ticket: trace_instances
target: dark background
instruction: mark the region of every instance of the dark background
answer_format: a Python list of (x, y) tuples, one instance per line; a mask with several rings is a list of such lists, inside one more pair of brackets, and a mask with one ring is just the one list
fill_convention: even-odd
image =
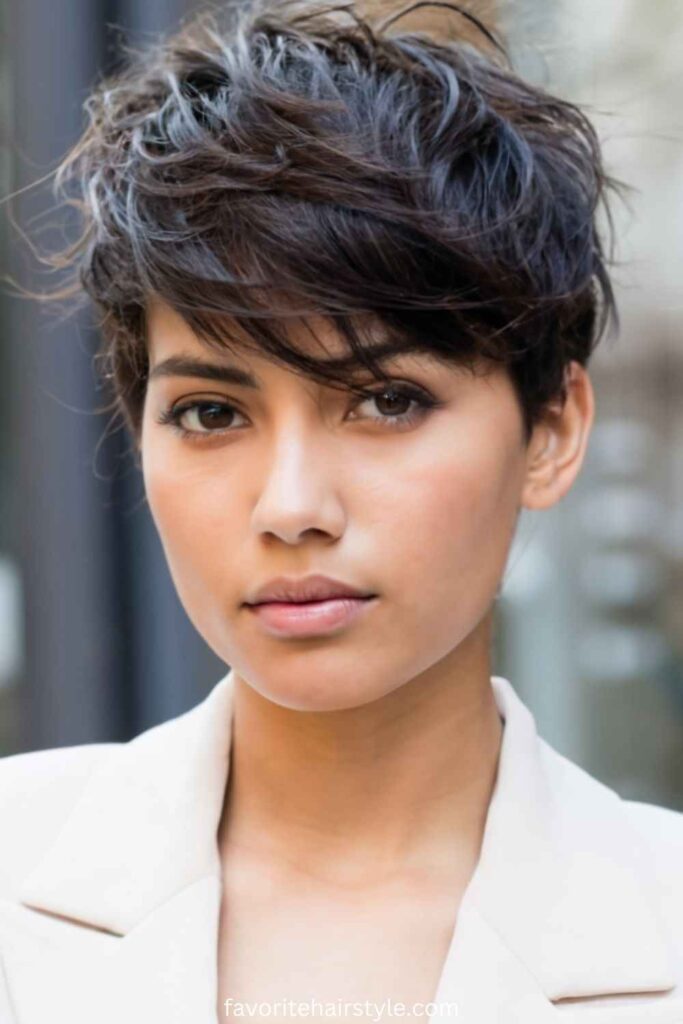
[[(111, 415), (92, 411), (107, 402), (91, 360), (98, 343), (87, 312), (63, 322), (38, 303), (3, 295), (3, 378), (13, 383), (4, 390), (2, 434), (12, 442), (3, 446), (2, 542), (21, 569), (23, 645), (20, 700), (3, 722), (5, 745), (22, 749), (124, 738), (192, 706), (226, 670), (191, 626), (175, 593), (144, 497), (141, 474), (135, 469), (124, 432), (112, 429)], [(119, 59), (121, 41), (140, 44), (156, 30), (172, 27), (189, 8), (179, 0), (101, 0), (21, 0), (4, 8), (5, 113), (5, 182), (13, 193), (50, 172), (81, 131), (86, 116), (81, 108), (96, 74), (110, 71)], [(34, 187), (12, 200), (12, 217), (34, 242), (56, 250), (63, 241), (64, 216), (57, 216), (49, 189)], [(55, 285), (4, 217), (8, 271), (24, 285), (44, 290)]]

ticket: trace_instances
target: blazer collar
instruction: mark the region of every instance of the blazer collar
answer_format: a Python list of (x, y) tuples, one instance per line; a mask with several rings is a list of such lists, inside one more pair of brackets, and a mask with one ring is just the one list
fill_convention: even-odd
[(35, 870), (24, 880), (19, 893), (23, 905), (61, 915), (121, 936), (126, 935), (158, 907), (188, 885), (207, 876), (220, 879), (217, 832), (227, 782), (232, 730), (232, 670), (214, 686), (206, 698), (186, 713), (148, 729), (129, 742), (114, 746), (94, 771), (65, 825)]
[[(461, 975), (468, 958), (494, 955), (531, 980), (523, 998), (548, 1000), (619, 993), (670, 990), (677, 983), (672, 957), (649, 885), (652, 874), (646, 852), (617, 795), (558, 753), (537, 735), (534, 718), (504, 677), (492, 676), (495, 699), (505, 722), (497, 777), (489, 809), (479, 862), (466, 892), (440, 982), (441, 998)], [(209, 932), (199, 955), (211, 957), (215, 949), (220, 883), (217, 832), (228, 774), (232, 723), (232, 669), (194, 709), (112, 749), (94, 772), (60, 834), (22, 885), (19, 895), (22, 907), (62, 916), (104, 932), (98, 940), (124, 935), (131, 951), (146, 927), (163, 935), (169, 926), (164, 914), (173, 906), (188, 919), (183, 903), (194, 895), (193, 912), (206, 904), (202, 919)]]
[(492, 677), (496, 700), (505, 724), (497, 779), (490, 805), (479, 862), (469, 887), (469, 895), (482, 915), (537, 978), (545, 995), (552, 1000), (620, 993), (668, 990), (676, 984), (673, 953), (657, 910), (653, 882), (655, 872), (643, 840), (628, 819), (626, 803), (615, 793), (539, 738), (533, 716), (504, 677)]

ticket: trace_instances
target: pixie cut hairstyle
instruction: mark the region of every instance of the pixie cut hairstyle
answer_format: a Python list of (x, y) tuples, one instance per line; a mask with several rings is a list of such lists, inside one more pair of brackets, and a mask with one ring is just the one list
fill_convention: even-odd
[[(148, 372), (146, 313), (154, 295), (171, 305), (208, 348), (224, 352), (237, 342), (330, 386), (359, 391), (358, 371), (386, 380), (385, 358), (403, 352), (427, 352), (471, 371), (504, 363), (518, 396), (526, 442), (544, 406), (566, 396), (565, 371), (571, 359), (585, 365), (616, 309), (597, 219), (602, 206), (612, 227), (607, 197), (617, 183), (605, 173), (596, 132), (582, 110), (517, 77), (501, 42), (480, 19), (458, 4), (410, 4), (382, 20), (361, 14), (354, 2), (265, 0), (212, 5), (142, 50), (127, 49), (118, 70), (95, 83), (84, 105), (89, 121), (55, 171), (54, 192), (78, 211), (78, 238), (45, 262), (73, 274), (51, 297), (90, 299), (99, 316), (104, 370), (116, 409), (139, 444)], [(292, 320), (327, 317), (346, 344), (342, 357), (319, 357), (293, 343)], [(448, 8), (449, 33), (400, 29), (401, 17), (421, 7)]]

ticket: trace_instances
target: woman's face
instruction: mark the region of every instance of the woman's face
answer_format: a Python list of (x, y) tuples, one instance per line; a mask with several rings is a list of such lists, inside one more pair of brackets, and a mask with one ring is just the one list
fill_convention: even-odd
[[(408, 385), (408, 397), (386, 396), (386, 387), (363, 371), (357, 380), (376, 394), (367, 399), (314, 382), (261, 356), (211, 352), (171, 308), (156, 300), (148, 309), (150, 373), (140, 444), (146, 494), (178, 594), (193, 624), (217, 655), (267, 698), (281, 705), (304, 710), (329, 710), (358, 706), (379, 698), (456, 653), (489, 612), (504, 571), (525, 484), (527, 461), (521, 414), (510, 380), (500, 368), (483, 378), (415, 352), (394, 358), (385, 369), (393, 385)], [(259, 587), (276, 576), (302, 577), (322, 573), (376, 595), (354, 620), (315, 636), (278, 635), (245, 604)], [(248, 371), (259, 385), (250, 387), (197, 376), (154, 373), (167, 360), (180, 356)], [(159, 418), (171, 408), (194, 402), (206, 404), (184, 412), (179, 423), (193, 433), (185, 438)], [(322, 321), (313, 324), (329, 355), (342, 354), (342, 343)], [(295, 344), (320, 356), (314, 340), (303, 329)], [(413, 394), (437, 401), (436, 408), (420, 408)]]

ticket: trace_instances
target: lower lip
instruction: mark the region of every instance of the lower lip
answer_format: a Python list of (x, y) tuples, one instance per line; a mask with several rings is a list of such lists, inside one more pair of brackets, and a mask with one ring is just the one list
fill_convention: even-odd
[(260, 621), (269, 633), (278, 636), (315, 636), (345, 627), (358, 618), (376, 598), (356, 598), (344, 597), (320, 601), (300, 603), (284, 602), (271, 602), (247, 606)]

